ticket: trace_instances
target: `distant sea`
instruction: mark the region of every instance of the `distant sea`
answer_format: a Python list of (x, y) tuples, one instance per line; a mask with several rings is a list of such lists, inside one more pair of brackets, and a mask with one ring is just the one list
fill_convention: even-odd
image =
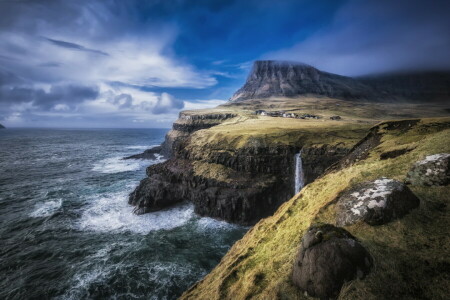
[(191, 204), (185, 203), (167, 210), (138, 216), (132, 214), (132, 207), (127, 204), (128, 195), (145, 176), (145, 168), (162, 160), (121, 160), (125, 156), (138, 153), (162, 142), (167, 130), (159, 129), (12, 129), (0, 130), (0, 299), (102, 299), (174, 299), (213, 268), (236, 240), (242, 237), (247, 228), (195, 215)]

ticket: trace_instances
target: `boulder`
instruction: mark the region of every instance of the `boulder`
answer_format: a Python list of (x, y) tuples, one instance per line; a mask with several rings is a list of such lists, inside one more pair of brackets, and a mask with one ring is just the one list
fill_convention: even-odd
[(163, 155), (161, 155), (162, 148), (161, 146), (157, 146), (150, 149), (145, 150), (143, 153), (132, 155), (124, 158), (122, 158), (126, 160), (129, 159), (144, 159), (155, 160), (159, 158), (163, 158)]
[(336, 207), (336, 225), (343, 226), (353, 224), (361, 220), (371, 225), (380, 225), (402, 217), (411, 210), (419, 206), (420, 201), (404, 183), (391, 179), (385, 178), (381, 178), (376, 180), (360, 184), (343, 193), (338, 199)]
[(357, 278), (362, 279), (369, 273), (373, 264), (373, 260), (367, 250), (361, 245), (357, 239), (344, 229), (330, 224), (322, 224), (309, 227), (302, 239), (300, 248), (294, 263), (292, 277), (293, 283), (309, 296), (315, 297), (323, 299), (336, 298), (339, 294), (341, 287), (346, 282)]
[(429, 186), (438, 185), (448, 185), (450, 182), (450, 154), (446, 153), (441, 153), (428, 156), (423, 160), (416, 162), (408, 173), (407, 175), (406, 182), (415, 185)]

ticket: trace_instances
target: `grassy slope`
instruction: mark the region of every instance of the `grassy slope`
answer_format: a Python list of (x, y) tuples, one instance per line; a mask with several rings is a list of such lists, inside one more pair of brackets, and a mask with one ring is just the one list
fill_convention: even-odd
[[(383, 176), (403, 180), (408, 170), (414, 162), (430, 154), (450, 152), (450, 118), (439, 119), (424, 119), (417, 125), (407, 132), (395, 131), (385, 131), (381, 144), (371, 151), (369, 157), (347, 168), (327, 174), (306, 187), (289, 201), (282, 205), (272, 217), (262, 220), (234, 245), (216, 268), (201, 281), (182, 296), (183, 299), (306, 299), (290, 282), (292, 266), (303, 233), (310, 224), (318, 221), (334, 223), (334, 200), (340, 192), (354, 184)], [(341, 299), (405, 299), (418, 298), (445, 299), (449, 285), (450, 245), (448, 230), (450, 223), (449, 204), (450, 186), (445, 187), (412, 187), (413, 191), (421, 198), (421, 206), (402, 219), (380, 226), (374, 227), (361, 223), (346, 227), (350, 232), (362, 241), (374, 257), (376, 267), (365, 280), (352, 282), (343, 287)], [(381, 153), (400, 148), (414, 148), (414, 150), (396, 158), (385, 160), (378, 159)]]

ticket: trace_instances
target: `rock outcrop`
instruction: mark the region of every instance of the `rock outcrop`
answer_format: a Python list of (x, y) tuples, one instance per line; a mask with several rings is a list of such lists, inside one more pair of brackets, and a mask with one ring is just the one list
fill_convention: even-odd
[(365, 85), (352, 78), (320, 71), (311, 66), (294, 62), (278, 61), (255, 61), (253, 68), (245, 84), (231, 97), (230, 101), (238, 101), (247, 99), (268, 98), (268, 97), (281, 96), (290, 97), (300, 95), (312, 94), (338, 98), (355, 99), (362, 98), (365, 94)]
[[(167, 138), (163, 147), (173, 146), (168, 152), (172, 155), (166, 162), (148, 167), (147, 176), (130, 195), (129, 203), (135, 206), (135, 213), (140, 214), (162, 209), (183, 201), (189, 201), (194, 203), (196, 214), (213, 217), (240, 224), (253, 224), (262, 218), (270, 215), (284, 202), (294, 195), (294, 156), (302, 149), (301, 144), (293, 145), (271, 142), (267, 137), (251, 138), (238, 147), (214, 138), (214, 142), (195, 143), (202, 134), (208, 136), (207, 131), (201, 133), (197, 131), (232, 118), (232, 113), (213, 117), (195, 117), (181, 113), (181, 119), (174, 123), (174, 128), (168, 135), (177, 139)], [(311, 182), (323, 173), (325, 169), (340, 159), (348, 152), (349, 147), (335, 145), (304, 146), (302, 150), (303, 169), (306, 184)], [(242, 139), (239, 135), (235, 139)]]
[(160, 154), (162, 150), (162, 148), (161, 146), (157, 146), (150, 149), (145, 150), (143, 153), (133, 155), (123, 158), (126, 159), (143, 159), (154, 160), (159, 158), (163, 158), (164, 157)]
[(166, 157), (170, 157), (174, 151), (176, 152), (187, 137), (192, 133), (198, 130), (205, 129), (221, 124), (224, 121), (236, 117), (236, 114), (232, 113), (213, 113), (209, 114), (199, 113), (197, 114), (193, 113), (181, 112), (178, 119), (174, 123), (172, 128), (166, 136), (164, 141), (162, 147), (160, 154)]
[(342, 285), (346, 282), (357, 278), (362, 279), (369, 273), (373, 263), (372, 258), (365, 248), (361, 245), (357, 239), (344, 229), (328, 224), (314, 225), (309, 228), (302, 239), (300, 248), (294, 263), (292, 277), (293, 282), (297, 286), (309, 296), (325, 299), (335, 298), (339, 295)]
[(256, 61), (246, 83), (229, 100), (233, 102), (250, 99), (277, 97), (290, 97), (302, 95), (316, 95), (351, 100), (363, 99), (374, 101), (389, 101), (401, 99), (415, 102), (430, 101), (444, 103), (450, 99), (450, 72), (431, 72), (377, 75), (354, 78), (325, 72), (308, 65), (296, 62), (274, 61)]
[(339, 227), (353, 224), (359, 221), (363, 221), (371, 225), (378, 225), (387, 223), (394, 219), (401, 218), (411, 210), (419, 206), (420, 201), (411, 191), (406, 185), (401, 182), (391, 179), (385, 178), (381, 178), (374, 181), (365, 182), (344, 192), (338, 199), (336, 207), (336, 223)]
[(293, 194), (293, 159), (297, 149), (287, 146), (272, 147), (244, 148), (234, 152), (210, 150), (207, 154), (201, 151), (193, 153), (184, 149), (174, 153), (174, 157), (163, 163), (148, 167), (147, 172), (148, 178), (144, 179), (130, 196), (129, 203), (136, 206), (135, 212), (141, 214), (161, 209), (183, 201), (189, 201), (195, 204), (195, 212), (201, 215), (223, 219), (232, 222), (243, 224), (252, 224), (274, 212), (279, 205), (290, 198)]
[(450, 182), (450, 153), (442, 153), (428, 156), (423, 160), (416, 162), (408, 173), (406, 179), (407, 183), (410, 183), (414, 185), (430, 186), (437, 185), (448, 185)]

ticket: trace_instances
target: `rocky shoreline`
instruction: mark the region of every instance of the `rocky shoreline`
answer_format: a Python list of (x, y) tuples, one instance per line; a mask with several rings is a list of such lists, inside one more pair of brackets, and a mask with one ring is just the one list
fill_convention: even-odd
[(134, 213), (141, 214), (156, 211), (184, 201), (193, 202), (196, 214), (220, 219), (235, 223), (250, 225), (274, 213), (279, 206), (294, 195), (294, 156), (301, 150), (306, 185), (322, 174), (330, 166), (346, 155), (351, 148), (337, 145), (306, 146), (300, 142), (296, 145), (272, 144), (264, 140), (254, 140), (237, 149), (224, 143), (220, 148), (204, 145), (200, 147), (192, 145), (191, 140), (193, 133), (219, 125), (226, 121), (237, 118), (236, 114), (229, 113), (199, 114), (182, 112), (160, 148), (149, 150), (140, 155), (136, 155), (128, 158), (143, 158), (147, 156), (154, 156), (156, 151), (169, 157), (167, 161), (147, 167), (147, 176), (130, 195), (129, 204), (135, 206)]

